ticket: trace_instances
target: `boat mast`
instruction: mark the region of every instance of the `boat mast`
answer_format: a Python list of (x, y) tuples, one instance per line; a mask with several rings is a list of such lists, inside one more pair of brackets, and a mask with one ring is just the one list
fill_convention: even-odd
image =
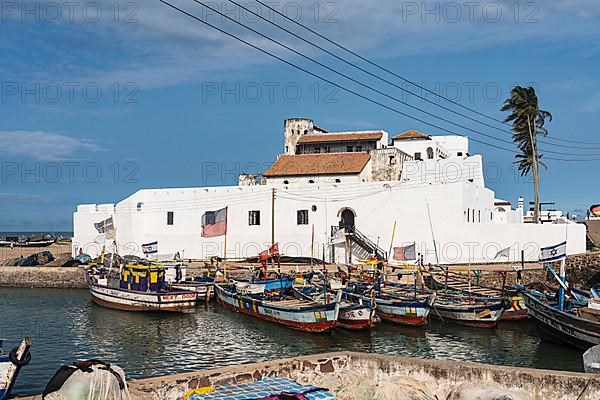
[(439, 267), (439, 260), (434, 232), (432, 222), (428, 200), (426, 198), (426, 203), (428, 216), (431, 233), (432, 237), (434, 250), (436, 259), (436, 263)]

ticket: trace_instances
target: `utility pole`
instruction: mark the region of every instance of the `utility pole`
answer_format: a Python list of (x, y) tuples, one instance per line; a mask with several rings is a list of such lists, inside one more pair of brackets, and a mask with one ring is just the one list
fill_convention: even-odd
[(539, 190), (539, 168), (538, 161), (537, 148), (533, 133), (530, 118), (528, 115), (527, 119), (530, 138), (532, 148), (533, 160), (533, 164), (532, 169), (534, 184), (534, 223), (538, 224), (539, 222), (540, 201)]
[(274, 246), (275, 242), (275, 197), (276, 189), (272, 187), (272, 193), (271, 206), (272, 210), (271, 221), (271, 246)]

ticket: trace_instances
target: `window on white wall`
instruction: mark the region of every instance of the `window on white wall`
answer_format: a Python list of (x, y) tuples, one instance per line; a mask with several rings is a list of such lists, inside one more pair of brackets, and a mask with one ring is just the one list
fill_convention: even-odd
[(253, 210), (249, 211), (249, 225), (260, 225), (260, 211), (258, 210)]
[(168, 211), (167, 214), (167, 225), (174, 225), (174, 212), (172, 211)]
[(297, 210), (297, 224), (300, 225), (308, 225), (308, 210)]
[(421, 152), (415, 152), (414, 155), (414, 159), (417, 160), (422, 160), (421, 156)]

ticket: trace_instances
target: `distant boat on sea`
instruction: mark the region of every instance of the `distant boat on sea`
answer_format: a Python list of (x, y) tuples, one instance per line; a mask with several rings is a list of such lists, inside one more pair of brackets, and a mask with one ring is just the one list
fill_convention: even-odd
[(52, 235), (39, 235), (35, 236), (6, 236), (5, 240), (0, 240), (0, 247), (11, 247), (9, 246), (18, 247), (46, 247), (56, 242), (56, 238)]

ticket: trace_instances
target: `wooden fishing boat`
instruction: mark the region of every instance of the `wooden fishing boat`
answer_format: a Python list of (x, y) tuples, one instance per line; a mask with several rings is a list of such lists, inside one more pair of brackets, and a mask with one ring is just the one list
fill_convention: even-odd
[(3, 340), (0, 338), (0, 400), (11, 398), (11, 394), (18, 376), (22, 367), (26, 366), (31, 361), (31, 355), (29, 351), (31, 344), (29, 337), (25, 337), (19, 346), (6, 355), (3, 352)]
[(203, 302), (207, 303), (211, 301), (214, 297), (214, 279), (210, 278), (205, 280), (191, 280), (175, 282), (169, 285), (172, 288), (178, 290), (193, 292), (197, 294), (197, 298), (198, 302)]
[(504, 298), (507, 306), (502, 314), (501, 321), (515, 321), (527, 319), (528, 315), (525, 303), (523, 297), (520, 292), (513, 288), (508, 288), (508, 290), (504, 290), (486, 287), (471, 283), (462, 274), (453, 272), (443, 272), (441, 273), (432, 273), (431, 275), (434, 286), (438, 289), (446, 288), (452, 291), (476, 297), (483, 297), (500, 299)]
[(534, 320), (539, 330), (546, 338), (568, 344), (585, 350), (595, 345), (600, 344), (600, 318), (596, 319), (592, 318), (588, 315), (586, 307), (575, 307), (571, 304), (567, 304), (565, 310), (561, 311), (559, 307), (559, 303), (553, 298), (548, 297), (539, 293), (529, 292), (524, 292), (523, 294), (529, 314)]
[(168, 290), (165, 280), (165, 267), (159, 264), (146, 265), (142, 264), (127, 264), (119, 271), (108, 273), (102, 269), (92, 269), (85, 272), (92, 299), (97, 304), (109, 308), (130, 311), (157, 311), (180, 312), (194, 312), (198, 299), (197, 292), (173, 288)]
[(256, 317), (263, 320), (280, 324), (296, 330), (319, 333), (331, 331), (337, 324), (340, 306), (339, 301), (323, 304), (293, 295), (293, 291), (286, 293), (279, 291), (272, 293), (240, 293), (234, 284), (216, 284), (215, 289), (218, 302), (226, 308), (238, 312)]
[(350, 285), (346, 293), (353, 301), (365, 304), (370, 304), (375, 303), (375, 309), (377, 314), (382, 320), (408, 326), (422, 326), (427, 324), (430, 309), (435, 300), (435, 294), (416, 294), (399, 287), (386, 287), (378, 291), (371, 293), (363, 287), (356, 285)]
[(248, 288), (252, 287), (252, 290), (261, 293), (266, 291), (283, 290), (291, 289), (295, 280), (294, 275), (289, 275), (281, 274), (271, 271), (267, 277), (267, 279), (261, 278), (254, 276), (246, 278), (237, 277), (233, 279), (241, 285), (237, 286), (241, 286), (244, 284), (249, 284)]
[(47, 240), (40, 240), (36, 241), (22, 240), (13, 241), (5, 240), (0, 240), (0, 247), (10, 247), (11, 245), (14, 247), (32, 248), (37, 247), (46, 247), (51, 245), (55, 243), (56, 239), (49, 239)]
[(193, 292), (197, 294), (198, 302), (209, 302), (214, 296), (214, 278), (209, 276), (199, 277), (192, 279), (188, 279), (187, 274), (187, 265), (183, 263), (179, 262), (177, 263), (164, 263), (165, 271), (165, 281), (169, 288), (179, 290)]
[(495, 328), (504, 311), (505, 304), (502, 299), (481, 297), (469, 297), (465, 295), (460, 295), (444, 293), (438, 291), (432, 314), (430, 314), (444, 321), (451, 321), (455, 323), (467, 326), (482, 328)]
[[(337, 327), (350, 330), (367, 330), (379, 323), (381, 320), (375, 311), (374, 305), (361, 304), (353, 302), (348, 298), (347, 294), (343, 294), (340, 303), (340, 308)], [(306, 286), (304, 287), (295, 287), (294, 289), (299, 295), (307, 298), (318, 303), (322, 298), (324, 302), (331, 302), (335, 292), (329, 291), (324, 297), (322, 289), (314, 286)]]

